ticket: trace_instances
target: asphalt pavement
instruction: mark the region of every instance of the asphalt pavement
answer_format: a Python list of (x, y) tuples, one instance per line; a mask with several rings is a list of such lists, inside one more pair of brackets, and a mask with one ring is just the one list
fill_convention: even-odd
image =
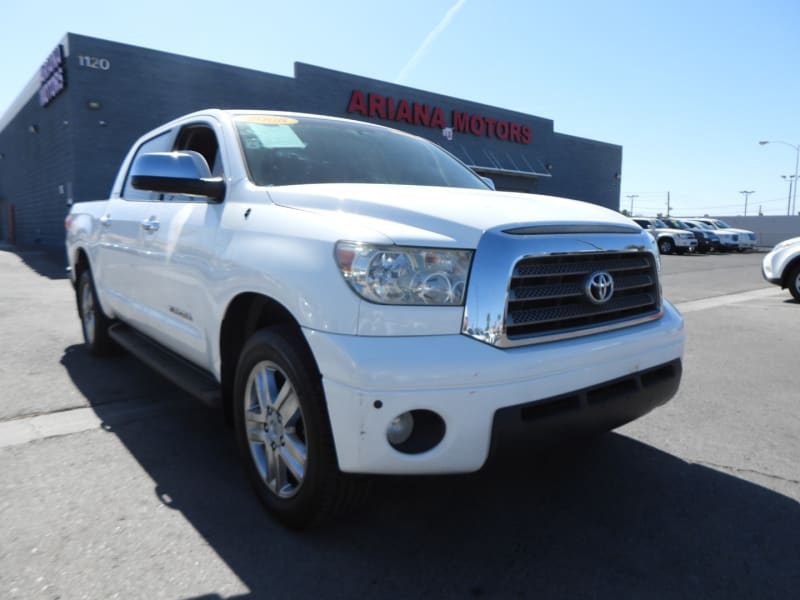
[(663, 291), (684, 313), (687, 336), (684, 377), (679, 393), (668, 405), (610, 434), (581, 443), (546, 449), (523, 449), (497, 457), (480, 472), (460, 477), (376, 477), (368, 507), (350, 519), (299, 535), (281, 528), (265, 513), (244, 479), (230, 431), (224, 427), (220, 414), (201, 405), (127, 355), (95, 360), (83, 349), (72, 289), (60, 262), (42, 252), (0, 250), (0, 598), (726, 598), (793, 598), (800, 594), (800, 422), (797, 359), (800, 354), (800, 303), (761, 279), (759, 253), (662, 257)]

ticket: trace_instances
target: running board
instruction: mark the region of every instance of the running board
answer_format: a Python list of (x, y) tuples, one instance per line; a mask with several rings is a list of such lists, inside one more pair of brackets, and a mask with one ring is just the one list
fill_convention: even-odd
[(211, 407), (218, 407), (221, 403), (221, 387), (211, 375), (126, 325), (121, 323), (117, 323), (108, 329), (110, 337), (118, 344), (148, 366), (176, 385)]

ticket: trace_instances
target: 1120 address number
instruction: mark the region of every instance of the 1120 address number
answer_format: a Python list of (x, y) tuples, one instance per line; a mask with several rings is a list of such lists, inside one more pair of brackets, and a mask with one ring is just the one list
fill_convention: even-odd
[(79, 55), (78, 57), (79, 66), (83, 67), (107, 71), (111, 69), (111, 64), (109, 60), (105, 58), (83, 55)]

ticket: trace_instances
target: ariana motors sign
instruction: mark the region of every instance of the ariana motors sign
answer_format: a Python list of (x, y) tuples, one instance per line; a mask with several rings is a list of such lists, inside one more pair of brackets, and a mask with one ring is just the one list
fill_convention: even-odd
[(356, 113), (366, 117), (442, 129), (447, 137), (451, 137), (452, 133), (461, 133), (481, 137), (487, 137), (519, 144), (527, 145), (531, 143), (531, 128), (527, 125), (494, 118), (483, 115), (454, 110), (449, 111), (449, 122), (445, 119), (446, 111), (437, 106), (400, 99), (373, 93), (365, 93), (360, 90), (352, 90), (346, 113)]
[(47, 105), (59, 94), (66, 88), (66, 76), (64, 68), (64, 54), (62, 45), (58, 45), (51, 53), (40, 68), (39, 75), (40, 86), (39, 91), (39, 102), (42, 107)]

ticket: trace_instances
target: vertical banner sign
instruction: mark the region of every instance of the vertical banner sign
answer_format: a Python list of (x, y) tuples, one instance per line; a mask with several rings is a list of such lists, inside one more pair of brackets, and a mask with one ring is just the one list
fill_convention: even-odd
[(66, 77), (64, 61), (63, 49), (62, 45), (58, 45), (51, 53), (40, 68), (40, 81), (39, 98), (40, 106), (44, 107), (50, 103), (55, 97), (65, 89), (66, 85)]

